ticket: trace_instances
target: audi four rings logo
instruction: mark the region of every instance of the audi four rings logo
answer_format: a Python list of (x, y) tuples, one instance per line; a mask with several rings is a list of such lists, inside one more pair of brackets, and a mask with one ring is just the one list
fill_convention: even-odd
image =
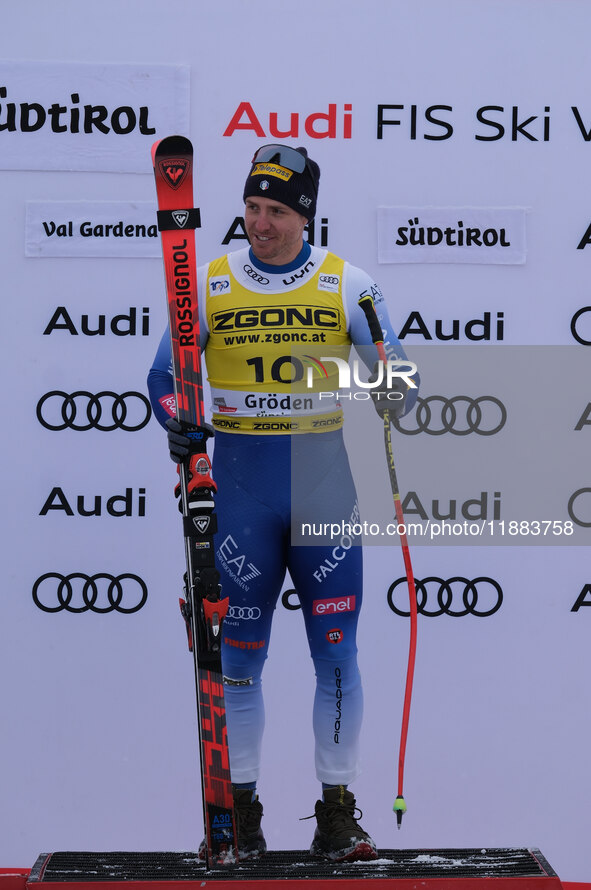
[(287, 610), (294, 611), (301, 609), (301, 605), (298, 600), (297, 602), (292, 602), (291, 599), (292, 596), (297, 599), (297, 593), (295, 589), (290, 589), (285, 591), (282, 595), (282, 604)]
[(229, 618), (247, 620), (258, 620), (261, 616), (261, 609), (258, 607), (239, 607), (230, 605), (227, 612), (227, 617)]
[[(502, 429), (507, 419), (507, 411), (504, 405), (498, 398), (491, 396), (483, 396), (476, 398), (460, 395), (451, 398), (436, 395), (423, 398), (418, 396), (415, 416), (417, 424), (416, 428), (403, 427), (398, 419), (394, 419), (395, 426), (402, 434), (413, 435), (424, 432), (435, 437), (448, 432), (457, 436), (463, 436), (473, 433), (484, 436), (494, 435)], [(437, 411), (439, 422), (435, 418), (431, 405), (440, 405)], [(465, 416), (462, 421), (459, 416), (460, 412), (457, 408), (462, 403), (466, 404), (461, 413)]]
[(574, 492), (569, 499), (567, 508), (570, 517), (578, 526), (585, 527), (591, 527), (591, 521), (587, 518), (584, 519), (579, 517), (578, 513), (580, 510), (580, 505), (577, 505), (577, 514), (574, 508), (579, 496), (591, 494), (591, 488), (587, 487), (583, 487)]
[(97, 573), (91, 576), (80, 573), (72, 573), (66, 576), (52, 572), (43, 575), (36, 580), (32, 592), (33, 599), (38, 608), (47, 613), (55, 613), (61, 611), (80, 613), (88, 611), (102, 614), (114, 611), (130, 615), (140, 610), (147, 602), (148, 592), (145, 582), (136, 574), (126, 573), (115, 576), (104, 573)]
[[(454, 617), (463, 617), (469, 614), (479, 617), (489, 617), (500, 609), (503, 599), (502, 587), (494, 579), (483, 576), (470, 580), (459, 575), (445, 580), (431, 576), (420, 580), (414, 579), (417, 599), (417, 612), (428, 617), (437, 617), (444, 614)], [(404, 617), (409, 617), (410, 611), (399, 606), (395, 601), (395, 595), (399, 601), (405, 596), (408, 603), (408, 588), (406, 576), (393, 582), (388, 589), (387, 599), (390, 609), (398, 615)]]
[(320, 281), (327, 284), (338, 285), (339, 283), (339, 278), (335, 276), (324, 275), (320, 275), (319, 278)]
[(94, 428), (103, 431), (111, 431), (118, 429), (129, 431), (138, 431), (148, 424), (151, 414), (151, 407), (148, 398), (141, 393), (130, 391), (119, 394), (109, 391), (101, 391), (95, 394), (82, 390), (69, 393), (61, 391), (51, 391), (42, 396), (37, 405), (36, 413), (39, 421), (46, 429), (58, 431), (68, 428), (78, 431), (86, 431)]
[(591, 306), (586, 306), (578, 310), (572, 317), (570, 327), (573, 338), (583, 345), (587, 346), (591, 345), (591, 340), (587, 339), (578, 331), (577, 324), (582, 315), (588, 312), (591, 312)]
[(252, 279), (258, 283), (262, 285), (266, 285), (270, 283), (270, 279), (263, 276), (258, 273), (247, 263), (243, 268), (247, 275)]

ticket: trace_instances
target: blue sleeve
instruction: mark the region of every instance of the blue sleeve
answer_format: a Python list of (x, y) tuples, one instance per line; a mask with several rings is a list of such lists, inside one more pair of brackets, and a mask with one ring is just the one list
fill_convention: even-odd
[[(154, 415), (160, 424), (164, 426), (169, 417), (176, 415), (170, 334), (167, 326), (160, 341), (154, 360), (147, 379), (148, 391)], [(205, 311), (205, 300), (199, 299), (199, 318), (200, 346), (202, 353), (205, 348), (209, 334)], [(205, 284), (208, 266), (204, 265), (197, 268), (197, 290), (199, 294), (206, 294)]]
[[(351, 340), (363, 362), (372, 371), (378, 359), (378, 351), (372, 341), (366, 316), (358, 301), (363, 296), (372, 295), (378, 320), (382, 329), (386, 355), (389, 360), (408, 360), (406, 353), (393, 329), (384, 297), (378, 285), (362, 270), (348, 265), (344, 296), (349, 319), (349, 333)], [(409, 390), (406, 400), (405, 414), (412, 410), (416, 402), (421, 376), (417, 373), (413, 378), (417, 388)]]
[(161, 339), (151, 368), (148, 375), (147, 382), (149, 395), (154, 415), (160, 424), (164, 426), (168, 418), (175, 415), (174, 382), (172, 368), (170, 334), (167, 326)]

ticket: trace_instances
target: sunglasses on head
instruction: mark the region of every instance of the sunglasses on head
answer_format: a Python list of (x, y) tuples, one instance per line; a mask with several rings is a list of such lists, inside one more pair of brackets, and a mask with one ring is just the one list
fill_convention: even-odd
[(260, 147), (256, 152), (251, 163), (276, 163), (296, 173), (302, 173), (305, 169), (307, 159), (299, 152), (288, 146), (274, 144), (271, 144)]

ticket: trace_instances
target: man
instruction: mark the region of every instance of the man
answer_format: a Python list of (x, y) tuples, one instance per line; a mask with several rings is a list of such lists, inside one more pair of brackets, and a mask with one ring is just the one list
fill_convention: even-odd
[[(362, 556), (359, 540), (351, 537), (339, 552), (338, 564), (332, 559), (335, 541), (294, 544), (291, 530), (303, 522), (359, 521), (356, 494), (342, 437), (342, 413), (335, 397), (327, 403), (327, 381), (322, 379), (315, 356), (348, 353), (351, 343), (370, 350), (369, 368), (377, 357), (358, 298), (373, 293), (390, 358), (406, 358), (391, 327), (380, 291), (365, 273), (325, 250), (310, 246), (304, 239), (304, 228), (315, 216), (320, 170), (304, 149), (270, 144), (256, 151), (244, 189), (244, 222), (250, 245), (199, 268), (200, 332), (214, 409), (212, 423), (216, 430), (213, 470), (218, 490), (216, 501), (219, 530), (216, 536), (216, 562), (230, 607), (224, 623), (223, 663), (231, 769), (240, 858), (254, 858), (267, 850), (261, 826), (262, 806), (256, 793), (264, 719), (261, 677), (269, 643), (272, 615), (288, 570), (300, 600), (316, 676), (313, 722), (316, 773), (323, 789), (314, 809), (317, 822), (311, 853), (337, 862), (377, 858), (376, 844), (356, 820), (356, 801), (347, 786), (358, 776), (358, 743), (362, 712), (362, 691), (356, 655), (356, 628), (362, 597)], [(187, 458), (191, 444), (174, 418), (169, 334), (165, 332), (147, 381), (156, 418), (168, 427), (171, 456), (179, 462)], [(380, 402), (397, 415), (411, 409), (414, 391), (402, 386), (396, 401)], [(338, 628), (327, 602), (339, 607)], [(308, 391), (305, 386), (310, 370), (316, 384)]]

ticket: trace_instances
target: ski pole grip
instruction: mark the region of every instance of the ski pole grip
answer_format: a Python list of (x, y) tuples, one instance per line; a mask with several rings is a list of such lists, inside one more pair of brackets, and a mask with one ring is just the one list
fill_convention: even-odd
[(383, 344), (383, 332), (377, 316), (373, 299), (369, 294), (360, 298), (358, 302), (365, 314), (368, 324), (373, 343), (377, 346), (379, 357), (381, 361), (386, 361), (386, 356)]

